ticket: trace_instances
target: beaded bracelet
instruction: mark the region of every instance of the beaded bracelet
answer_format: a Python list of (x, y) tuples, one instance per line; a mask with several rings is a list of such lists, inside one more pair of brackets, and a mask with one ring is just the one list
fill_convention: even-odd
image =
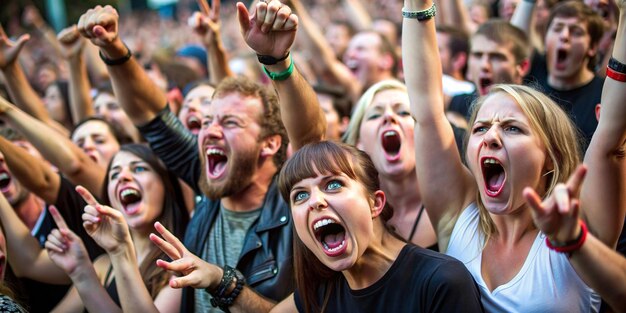
[(546, 244), (548, 247), (550, 249), (560, 253), (567, 253), (570, 258), (571, 254), (581, 248), (585, 241), (588, 233), (588, 228), (583, 220), (579, 220), (580, 225), (581, 229), (579, 236), (574, 240), (564, 243), (558, 243), (554, 242), (547, 237), (546, 238)]
[(409, 11), (404, 8), (402, 10), (402, 16), (405, 18), (417, 19), (420, 22), (428, 20), (436, 16), (437, 10), (435, 3), (433, 3), (431, 7), (427, 9), (418, 11)]
[[(235, 300), (240, 293), (246, 283), (245, 278), (241, 273), (234, 268), (227, 265), (223, 267), (224, 273), (220, 282), (220, 284), (214, 291), (207, 288), (205, 290), (212, 295), (210, 302), (213, 307), (218, 307), (225, 312), (229, 313), (229, 306), (233, 304)], [(233, 282), (235, 282), (235, 288), (230, 293), (226, 294), (229, 287), (231, 287)]]

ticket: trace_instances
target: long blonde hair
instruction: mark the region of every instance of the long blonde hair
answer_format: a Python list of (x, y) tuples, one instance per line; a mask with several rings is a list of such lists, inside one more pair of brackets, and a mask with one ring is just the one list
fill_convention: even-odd
[[(553, 166), (553, 171), (545, 174), (547, 181), (545, 190), (537, 190), (542, 197), (550, 195), (556, 185), (567, 180), (580, 162), (580, 137), (575, 127), (569, 117), (560, 106), (544, 94), (532, 88), (526, 86), (506, 84), (499, 84), (492, 87), (487, 95), (478, 98), (473, 105), (469, 125), (474, 125), (479, 110), (487, 99), (491, 96), (498, 93), (504, 93), (510, 96), (515, 100), (529, 120), (530, 125), (545, 146), (546, 152)], [(480, 214), (480, 227), (487, 239), (498, 231), (495, 226), (483, 203), (478, 190), (477, 193), (477, 203)], [(467, 132), (465, 140), (466, 146), (472, 132)]]

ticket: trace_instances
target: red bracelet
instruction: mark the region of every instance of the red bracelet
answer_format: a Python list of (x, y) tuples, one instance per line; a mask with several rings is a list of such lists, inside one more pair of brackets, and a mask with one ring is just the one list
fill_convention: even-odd
[(550, 249), (560, 253), (567, 253), (570, 257), (572, 252), (576, 251), (581, 248), (585, 241), (588, 233), (588, 229), (584, 221), (580, 220), (581, 233), (579, 234), (578, 238), (572, 241), (562, 244), (558, 244), (553, 242), (546, 236), (546, 244), (548, 247)]
[(626, 74), (624, 73), (618, 72), (613, 69), (612, 68), (607, 66), (606, 73), (607, 77), (608, 77), (620, 82), (626, 82)]

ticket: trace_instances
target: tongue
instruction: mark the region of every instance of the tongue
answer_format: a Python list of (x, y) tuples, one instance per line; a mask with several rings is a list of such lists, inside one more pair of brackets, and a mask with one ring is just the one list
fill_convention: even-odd
[(488, 189), (491, 191), (495, 191), (493, 192), (500, 190), (504, 181), (505, 176), (503, 172), (500, 173), (492, 176), (491, 176), (488, 181)]
[(343, 231), (336, 234), (329, 234), (324, 236), (323, 240), (329, 249), (332, 249), (337, 247), (341, 244), (344, 239), (345, 235), (345, 231), (344, 233)]
[(387, 153), (391, 155), (395, 155), (399, 152), (401, 144), (400, 138), (397, 134), (393, 134), (395, 135), (383, 136), (382, 143), (383, 147)]
[(217, 161), (213, 166), (212, 173), (214, 176), (218, 176), (221, 172), (222, 173), (225, 167), (226, 163), (225, 161)]

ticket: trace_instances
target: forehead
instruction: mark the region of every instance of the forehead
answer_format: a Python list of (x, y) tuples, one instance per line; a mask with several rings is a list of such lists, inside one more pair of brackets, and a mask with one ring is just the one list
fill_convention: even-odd
[(377, 34), (373, 32), (363, 32), (355, 35), (350, 41), (350, 47), (376, 47), (380, 46), (380, 36)]
[(389, 105), (409, 105), (409, 100), (408, 95), (405, 91), (398, 89), (388, 89), (379, 92), (374, 96), (370, 105), (369, 105), (368, 109), (374, 109), (382, 107)]
[(78, 127), (72, 135), (72, 139), (74, 139), (94, 134), (107, 135), (111, 135), (110, 129), (109, 129), (108, 125), (101, 121), (95, 120), (86, 122)]
[(114, 157), (111, 162), (111, 167), (126, 165), (131, 163), (132, 162), (141, 162), (145, 161), (134, 154), (127, 151), (119, 151)]
[(498, 92), (487, 97), (477, 113), (476, 121), (483, 120), (494, 120), (492, 119), (500, 120), (512, 118), (520, 121), (527, 122), (528, 120), (520, 105), (515, 100), (513, 97), (503, 92)]
[(201, 85), (195, 87), (189, 91), (189, 92), (185, 97), (184, 101), (187, 101), (194, 98), (208, 97), (212, 97), (213, 94), (215, 89), (213, 87), (206, 85)]
[(212, 104), (208, 108), (207, 115), (224, 115), (247, 116), (251, 118), (256, 119), (260, 117), (263, 109), (261, 99), (254, 96), (244, 96), (238, 93), (233, 92), (213, 99)]
[(569, 17), (555, 16), (552, 20), (550, 25), (551, 27), (558, 26), (575, 26), (586, 30), (587, 26), (586, 22), (583, 21), (577, 17)]
[(16, 140), (12, 142), (12, 143), (21, 148), (25, 149), (30, 155), (40, 157), (38, 158), (42, 158), (41, 154), (39, 152), (30, 142), (23, 140)]
[(94, 106), (98, 106), (110, 103), (112, 102), (117, 103), (117, 99), (112, 95), (107, 92), (103, 92), (99, 94), (94, 98)]
[(512, 49), (512, 43), (502, 43), (502, 44), (490, 39), (483, 35), (476, 35), (471, 38), (471, 52), (494, 53), (500, 53), (512, 56), (511, 47)]

